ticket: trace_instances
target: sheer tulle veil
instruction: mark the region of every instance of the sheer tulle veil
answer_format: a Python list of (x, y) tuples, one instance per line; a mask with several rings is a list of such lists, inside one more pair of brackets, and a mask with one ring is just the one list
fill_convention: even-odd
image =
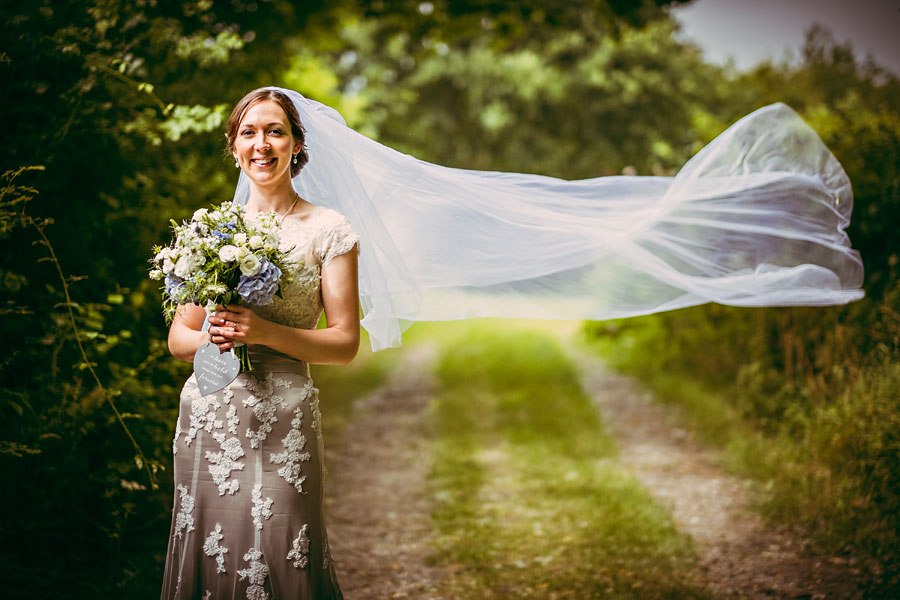
[[(646, 314), (711, 302), (741, 306), (835, 305), (861, 299), (862, 263), (845, 233), (853, 205), (852, 187), (840, 164), (806, 123), (785, 104), (768, 105), (739, 120), (685, 164), (675, 177), (614, 176), (575, 181), (526, 174), (461, 170), (427, 163), (384, 146), (352, 130), (334, 109), (279, 87), (294, 102), (307, 133), (310, 162), (292, 182), (304, 199), (345, 214), (360, 236), (360, 294), (365, 326), (375, 350), (400, 344), (402, 331), (411, 321), (460, 319), (485, 316), (600, 320)], [(236, 202), (246, 202), (250, 189), (242, 173), (235, 194)]]

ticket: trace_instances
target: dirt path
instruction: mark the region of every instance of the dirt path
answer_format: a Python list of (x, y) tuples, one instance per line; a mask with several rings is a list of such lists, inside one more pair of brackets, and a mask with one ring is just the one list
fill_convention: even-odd
[[(709, 452), (678, 426), (672, 409), (656, 403), (631, 380), (610, 371), (594, 356), (572, 353), (582, 372), (582, 387), (592, 397), (619, 446), (622, 464), (658, 499), (671, 510), (676, 526), (696, 541), (700, 555), (696, 581), (725, 598), (758, 598), (851, 599), (863, 598), (858, 588), (859, 572), (840, 557), (804, 557), (802, 540), (789, 533), (771, 528), (750, 507), (750, 492), (744, 481), (724, 473)], [(331, 448), (328, 456), (332, 471), (326, 487), (326, 506), (332, 551), (346, 600), (402, 598), (437, 600), (439, 583), (450, 572), (428, 564), (431, 504), (425, 490), (428, 468), (426, 412), (434, 388), (428, 368), (436, 353), (434, 347), (414, 346), (406, 349), (404, 357), (385, 386), (356, 402), (353, 419), (343, 434), (342, 445)]]
[(860, 574), (839, 557), (808, 557), (802, 555), (803, 541), (786, 532), (772, 529), (750, 508), (749, 490), (744, 482), (723, 472), (716, 464), (711, 454), (692, 439), (690, 433), (678, 427), (671, 408), (656, 404), (629, 379), (611, 372), (596, 358), (580, 354), (576, 359), (583, 374), (582, 385), (598, 406), (607, 425), (617, 440), (623, 464), (672, 512), (676, 526), (695, 540), (700, 554), (698, 580), (724, 596), (753, 599), (762, 598), (854, 599), (862, 597), (856, 584)]
[(413, 346), (406, 349), (403, 360), (395, 369), (387, 384), (372, 394), (357, 400), (353, 419), (342, 435), (343, 443), (327, 454), (332, 473), (326, 485), (326, 506), (330, 544), (346, 600), (388, 599), (392, 598), (437, 599), (435, 585), (443, 575), (441, 569), (424, 564), (429, 552), (431, 505), (426, 493), (426, 477), (429, 470), (425, 416), (432, 389), (429, 367), (436, 349), (426, 346)]

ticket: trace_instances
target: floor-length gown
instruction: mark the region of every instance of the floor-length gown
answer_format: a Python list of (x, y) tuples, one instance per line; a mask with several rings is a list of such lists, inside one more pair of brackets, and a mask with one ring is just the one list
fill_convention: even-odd
[[(249, 347), (254, 371), (240, 375), (228, 387), (214, 394), (201, 397), (193, 374), (184, 385), (173, 444), (175, 492), (172, 522), (161, 599), (327, 600), (342, 597), (329, 551), (323, 515), (323, 461), (318, 392), (309, 376), (307, 365), (258, 345)], [(254, 309), (261, 317), (293, 327), (316, 328), (322, 309), (320, 271), (332, 257), (354, 250), (359, 240), (342, 214), (317, 206), (304, 220), (287, 218), (281, 229), (281, 248), (290, 251), (289, 258), (293, 281), (283, 286), (283, 298), (275, 298), (271, 305)]]

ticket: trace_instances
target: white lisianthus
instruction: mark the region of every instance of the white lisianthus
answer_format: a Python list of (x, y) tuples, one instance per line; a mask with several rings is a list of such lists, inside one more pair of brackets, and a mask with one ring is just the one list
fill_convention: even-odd
[(249, 244), (251, 248), (255, 250), (260, 248), (263, 244), (262, 236), (258, 235), (253, 235), (249, 240)]
[(249, 249), (245, 246), (239, 246), (238, 249), (237, 256), (237, 260), (240, 261), (244, 259), (247, 255), (251, 253)]
[(232, 262), (236, 260), (238, 251), (238, 248), (233, 245), (229, 244), (224, 246), (220, 249), (218, 254), (220, 259), (224, 262)]
[(250, 253), (241, 260), (240, 264), (240, 268), (243, 275), (250, 276), (256, 275), (260, 270), (261, 264), (259, 259), (254, 254)]
[(234, 242), (237, 244), (245, 244), (247, 241), (247, 236), (244, 232), (240, 232), (234, 235)]
[(209, 214), (210, 218), (214, 220), (215, 221), (221, 221), (223, 214), (218, 210), (215, 211)]
[(167, 256), (163, 262), (162, 268), (162, 272), (167, 275), (175, 268), (175, 263)]
[[(219, 295), (227, 293), (227, 288), (225, 285), (218, 283), (208, 285), (206, 289), (210, 293), (214, 295)], [(215, 304), (213, 304), (213, 309), (215, 308)]]
[(163, 278), (163, 274), (162, 270), (158, 269), (154, 269), (150, 271), (149, 275), (151, 279), (156, 280), (160, 280)]
[(200, 208), (194, 212), (192, 217), (192, 221), (198, 221), (208, 213), (208, 209), (204, 208)]

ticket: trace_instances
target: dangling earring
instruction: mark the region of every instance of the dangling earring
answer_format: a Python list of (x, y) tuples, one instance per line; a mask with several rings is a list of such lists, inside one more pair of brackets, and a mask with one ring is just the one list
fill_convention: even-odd
[(293, 164), (298, 164), (298, 157), (299, 153), (293, 156)]
[(240, 168), (240, 166), (237, 160), (236, 159), (234, 165), (236, 168)]

